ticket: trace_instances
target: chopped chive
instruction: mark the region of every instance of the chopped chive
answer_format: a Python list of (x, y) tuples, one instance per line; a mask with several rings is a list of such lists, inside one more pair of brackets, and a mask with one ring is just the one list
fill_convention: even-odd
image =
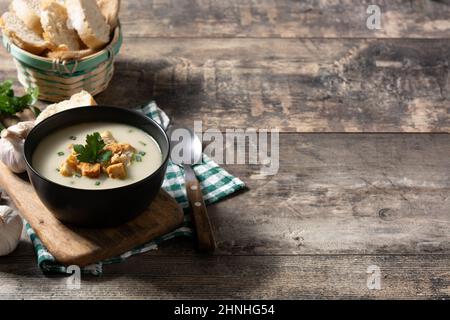
[(55, 171), (60, 172), (60, 169), (58, 168), (55, 169), (57, 170)]
[(65, 153), (61, 151), (57, 153), (59, 157), (60, 156), (64, 156)]
[(145, 156), (146, 154), (146, 152), (142, 151), (138, 152), (140, 154), (138, 155)]
[(77, 140), (77, 137), (75, 136), (70, 136), (69, 139), (72, 140)]
[(148, 145), (144, 142), (140, 141), (139, 141), (140, 144), (144, 146)]
[(136, 162), (142, 162), (142, 157), (139, 155), (135, 155), (135, 158)]
[(79, 173), (77, 173), (76, 172), (75, 177), (80, 178), (83, 176)]
[(95, 184), (97, 186), (98, 186), (102, 183), (100, 181), (96, 181)]

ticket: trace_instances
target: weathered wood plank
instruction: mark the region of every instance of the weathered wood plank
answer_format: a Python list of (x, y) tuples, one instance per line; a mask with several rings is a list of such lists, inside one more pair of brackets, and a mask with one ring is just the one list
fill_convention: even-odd
[[(3, 259), (0, 265), (0, 299), (176, 299), (203, 299), (226, 298), (265, 299), (269, 298), (282, 299), (346, 299), (363, 298), (378, 299), (382, 298), (401, 299), (450, 299), (450, 255), (392, 256), (377, 255), (373, 256), (348, 255), (341, 256), (215, 256), (209, 257), (193, 255), (187, 256), (158, 256), (151, 253), (132, 258), (123, 264), (105, 266), (105, 274), (98, 278), (86, 276), (82, 278), (80, 290), (68, 290), (65, 277), (46, 277), (36, 268), (33, 256), (14, 255)], [(371, 290), (367, 289), (368, 267), (376, 265), (381, 269), (381, 290)]]
[[(214, 0), (210, 1), (196, 0), (134, 0), (132, 1), (123, 1), (121, 16), (125, 36), (140, 37), (186, 37), (191, 38), (214, 37), (240, 37), (263, 38), (271, 37), (294, 38), (352, 38), (356, 37), (373, 38), (448, 38), (450, 30), (450, 4), (444, 1), (421, 0), (417, 1), (393, 0), (362, 1), (358, 0), (319, 1), (313, 0), (300, 1), (290, 0)], [(365, 24), (369, 15), (366, 13), (368, 5), (377, 4), (381, 10), (381, 30), (369, 30)], [(0, 0), (0, 12), (6, 11), (11, 0)]]
[(450, 253), (450, 135), (405, 135), (385, 134), (381, 135), (315, 134), (300, 135), (296, 134), (285, 134), (280, 136), (280, 171), (274, 176), (261, 177), (259, 165), (227, 165), (230, 172), (243, 179), (251, 189), (243, 194), (208, 208), (218, 245), (217, 253), (225, 254), (386, 254)]
[(185, 125), (192, 125), (192, 120), (203, 120), (205, 127), (223, 128), (234, 127), (246, 128), (249, 124), (259, 128), (278, 128), (283, 131), (318, 132), (450, 132), (450, 107), (449, 74), (448, 70), (450, 45), (448, 41), (396, 41), (378, 40), (374, 41), (352, 40), (348, 41), (292, 40), (151, 40), (151, 51), (146, 43), (136, 39), (128, 40), (117, 65), (117, 72), (109, 90), (98, 97), (100, 102), (124, 105), (135, 105), (153, 98), (172, 116)]
[[(351, 38), (355, 37), (376, 38), (448, 38), (450, 29), (450, 5), (445, 1), (419, 0), (415, 1), (397, 0), (379, 0), (375, 1), (347, 0), (330, 1), (326, 0), (308, 0), (304, 1), (286, 0), (214, 0), (210, 1), (196, 0), (135, 0), (122, 2), (121, 20), (126, 36), (150, 37), (261, 37), (306, 38)], [(369, 30), (366, 25), (368, 5), (378, 4), (382, 13), (380, 30)], [(6, 11), (11, 0), (0, 0), (0, 12)]]
[[(116, 74), (108, 90), (97, 97), (100, 103), (127, 106), (142, 104), (153, 98), (173, 117), (181, 124), (190, 126), (194, 120), (203, 120), (204, 128), (245, 128), (249, 125), (260, 128), (278, 128), (282, 131), (313, 132), (450, 132), (449, 41), (439, 40), (313, 40), (267, 39), (263, 40), (247, 39), (208, 40), (128, 39), (116, 64)], [(4, 50), (0, 50), (0, 78), (16, 78), (14, 65)]]
[[(156, 1), (141, 0), (137, 1), (124, 1), (121, 17), (126, 36), (143, 37), (250, 37), (317, 38), (350, 38), (355, 37), (378, 38), (448, 38), (450, 33), (450, 6), (443, 1), (422, 0), (418, 1), (393, 0), (364, 1), (356, 0), (322, 1), (266, 0), (214, 0), (210, 1), (196, 0), (160, 0)], [(381, 12), (381, 30), (368, 30), (366, 23), (368, 16), (367, 7), (374, 4), (379, 5)]]

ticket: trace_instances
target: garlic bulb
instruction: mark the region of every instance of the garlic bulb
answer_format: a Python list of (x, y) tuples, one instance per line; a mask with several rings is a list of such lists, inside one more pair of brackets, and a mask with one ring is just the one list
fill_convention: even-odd
[(27, 121), (25, 122), (21, 122), (4, 130), (1, 132), (0, 147), (0, 160), (12, 171), (16, 173), (20, 173), (25, 172), (26, 168), (23, 152), (24, 141), (29, 132), (34, 126), (34, 121)]
[(9, 254), (13, 252), (16, 248), (20, 240), (21, 235), (23, 226), (23, 222), (20, 216), (11, 208), (7, 206), (0, 206), (0, 256), (4, 256)]

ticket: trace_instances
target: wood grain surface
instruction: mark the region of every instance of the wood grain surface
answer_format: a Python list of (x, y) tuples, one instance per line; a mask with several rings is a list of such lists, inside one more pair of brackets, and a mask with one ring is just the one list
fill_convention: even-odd
[[(258, 128), (277, 128), (283, 132), (449, 132), (450, 93), (448, 72), (450, 44), (449, 40), (365, 40), (230, 39), (226, 41), (215, 39), (150, 39), (146, 41), (127, 37), (116, 65), (115, 77), (107, 91), (96, 97), (100, 104), (131, 106), (143, 104), (153, 99), (174, 119), (181, 125), (191, 127), (194, 120), (202, 120), (205, 128), (247, 128), (249, 124)], [(0, 50), (0, 78), (16, 78), (16, 73), (14, 65), (5, 50)]]
[[(304, 0), (300, 1), (290, 0), (214, 0), (210, 1), (194, 0), (134, 0), (124, 2), (121, 17), (127, 37), (195, 38), (222, 37), (268, 38), (272, 37), (283, 38), (403, 38), (448, 38), (450, 30), (449, 16), (450, 8), (444, 1), (434, 1), (376, 0), (372, 1), (342, 0), (333, 1), (325, 0)], [(366, 27), (368, 5), (379, 5), (381, 14), (381, 30), (371, 30)]]
[[(125, 263), (108, 266), (102, 278), (83, 277), (80, 291), (67, 290), (65, 277), (44, 276), (37, 267), (33, 250), (26, 235), (16, 252), (0, 259), (0, 298), (12, 299), (43, 298), (149, 299), (170, 298), (263, 298), (308, 299), (338, 298), (450, 299), (450, 135), (450, 119), (449, 54), (450, 6), (447, 0), (389, 1), (327, 0), (311, 1), (279, 0), (157, 0), (123, 1), (121, 20), (124, 30), (124, 45), (116, 63), (115, 76), (108, 91), (95, 98), (101, 103), (128, 107), (142, 104), (153, 98), (177, 124), (192, 127), (194, 120), (203, 120), (203, 128), (276, 128), (280, 129), (280, 170), (276, 176), (261, 176), (259, 165), (226, 165), (226, 169), (247, 182), (248, 190), (208, 208), (218, 247), (213, 256), (197, 255), (190, 240), (179, 239), (164, 243), (158, 251), (134, 257)], [(367, 8), (370, 4), (380, 5), (382, 29), (373, 31), (366, 28)], [(0, 79), (16, 77), (13, 63), (4, 50), (0, 50)], [(381, 290), (368, 290), (367, 283), (369, 266), (379, 266), (382, 278)], [(7, 9), (10, 0), (0, 0), (0, 11)]]

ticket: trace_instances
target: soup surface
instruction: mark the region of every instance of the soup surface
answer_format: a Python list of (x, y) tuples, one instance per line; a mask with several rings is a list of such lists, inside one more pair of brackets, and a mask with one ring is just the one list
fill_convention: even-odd
[[(163, 163), (162, 153), (158, 144), (151, 136), (142, 130), (132, 126), (124, 124), (103, 122), (93, 122), (68, 127), (54, 132), (40, 142), (35, 151), (32, 158), (33, 168), (44, 177), (59, 184), (81, 189), (110, 189), (128, 185), (143, 179), (155, 172)], [(105, 146), (99, 154), (99, 166), (94, 160), (91, 164), (79, 157), (80, 153), (75, 152), (81, 146), (87, 150), (92, 149), (87, 140), (87, 136), (91, 134), (91, 142), (94, 133), (98, 133), (99, 141)], [(113, 159), (119, 158), (120, 153), (114, 158), (115, 154), (105, 149), (114, 150), (110, 137), (121, 146), (128, 146), (131, 151), (125, 154), (129, 157), (128, 161), (122, 161), (123, 165), (116, 161), (125, 171), (125, 175), (119, 176), (114, 176), (107, 166), (115, 163)], [(101, 175), (87, 176), (85, 170), (80, 170), (83, 163), (88, 167), (102, 166)], [(78, 168), (66, 175), (62, 168), (70, 158), (82, 160), (75, 160), (78, 164)]]

